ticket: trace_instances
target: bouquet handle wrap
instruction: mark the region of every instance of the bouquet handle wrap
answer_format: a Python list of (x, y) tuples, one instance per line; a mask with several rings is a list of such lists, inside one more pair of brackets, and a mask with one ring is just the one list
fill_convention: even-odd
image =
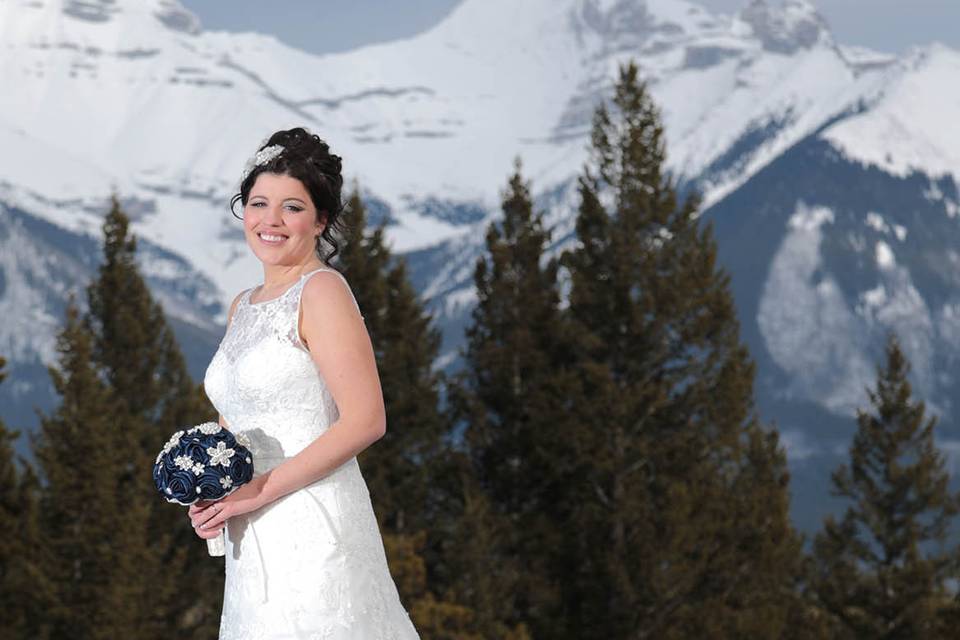
[(225, 547), (224, 530), (221, 530), (218, 536), (214, 538), (206, 540), (207, 544), (208, 552), (211, 557), (220, 557), (225, 556)]

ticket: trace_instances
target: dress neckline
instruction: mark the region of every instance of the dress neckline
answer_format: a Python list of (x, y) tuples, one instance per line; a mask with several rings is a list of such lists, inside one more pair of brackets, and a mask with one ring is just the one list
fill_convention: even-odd
[(246, 302), (249, 306), (254, 307), (267, 304), (278, 300), (284, 297), (308, 276), (320, 271), (329, 270), (327, 267), (322, 267), (312, 271), (302, 274), (298, 280), (294, 282), (288, 287), (282, 293), (275, 297), (257, 302), (251, 300), (254, 290), (262, 287), (262, 283), (256, 287), (250, 289), (246, 296)]

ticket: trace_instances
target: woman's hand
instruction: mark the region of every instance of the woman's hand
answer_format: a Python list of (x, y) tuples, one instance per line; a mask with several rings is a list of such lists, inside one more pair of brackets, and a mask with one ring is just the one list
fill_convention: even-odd
[(254, 478), (225, 498), (215, 501), (201, 501), (189, 506), (188, 513), (195, 531), (200, 538), (207, 539), (215, 538), (222, 530), (228, 518), (250, 512), (264, 506), (267, 502), (262, 491), (263, 485), (269, 473)]
[(200, 501), (189, 506), (188, 511), (192, 526), (196, 534), (203, 539), (211, 539), (217, 537), (220, 533), (223, 527), (211, 528), (207, 528), (209, 521), (223, 508), (218, 501)]

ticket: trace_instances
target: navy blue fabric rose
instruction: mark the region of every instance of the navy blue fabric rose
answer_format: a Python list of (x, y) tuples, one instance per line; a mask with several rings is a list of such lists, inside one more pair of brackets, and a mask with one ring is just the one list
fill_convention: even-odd
[(253, 461), (251, 453), (243, 441), (245, 437), (241, 434), (235, 435), (217, 423), (207, 422), (187, 430), (180, 430), (173, 434), (156, 459), (153, 469), (153, 479), (159, 491), (167, 501), (189, 506), (198, 500), (217, 500), (225, 497), (253, 478)]

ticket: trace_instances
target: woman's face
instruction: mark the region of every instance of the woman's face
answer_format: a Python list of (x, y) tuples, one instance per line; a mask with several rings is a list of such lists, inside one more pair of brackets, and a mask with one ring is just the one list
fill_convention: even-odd
[(319, 222), (317, 212), (306, 189), (298, 179), (288, 176), (264, 172), (259, 175), (251, 189), (243, 214), (245, 237), (256, 256), (265, 264), (291, 266), (308, 262), (316, 247), (316, 238), (323, 229), (323, 224)]

